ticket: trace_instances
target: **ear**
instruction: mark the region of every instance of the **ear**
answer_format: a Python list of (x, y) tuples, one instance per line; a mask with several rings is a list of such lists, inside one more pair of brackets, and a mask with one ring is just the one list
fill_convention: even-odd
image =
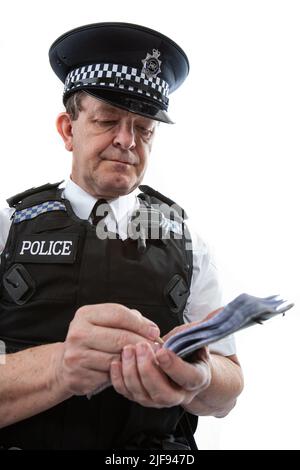
[(71, 151), (73, 150), (73, 134), (72, 121), (69, 114), (65, 112), (63, 112), (58, 115), (56, 122), (56, 127), (64, 142), (66, 150)]

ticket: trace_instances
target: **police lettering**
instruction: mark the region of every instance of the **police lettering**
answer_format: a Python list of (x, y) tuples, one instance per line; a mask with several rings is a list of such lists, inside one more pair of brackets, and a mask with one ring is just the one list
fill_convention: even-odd
[(67, 240), (59, 241), (61, 240), (55, 241), (39, 241), (37, 240), (33, 241), (27, 240), (22, 241), (22, 246), (19, 255), (29, 254), (33, 256), (69, 256), (72, 254), (71, 249), (72, 249), (73, 241)]

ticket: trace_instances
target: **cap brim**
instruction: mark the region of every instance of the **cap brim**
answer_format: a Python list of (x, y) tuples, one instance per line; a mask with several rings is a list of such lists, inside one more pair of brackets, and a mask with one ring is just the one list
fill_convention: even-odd
[(128, 111), (151, 119), (169, 124), (175, 124), (170, 118), (166, 111), (162, 110), (155, 106), (151, 103), (147, 102), (143, 99), (137, 99), (129, 97), (125, 93), (123, 94), (119, 92), (113, 92), (105, 90), (86, 89), (81, 90), (94, 97), (100, 100), (104, 101), (117, 107)]

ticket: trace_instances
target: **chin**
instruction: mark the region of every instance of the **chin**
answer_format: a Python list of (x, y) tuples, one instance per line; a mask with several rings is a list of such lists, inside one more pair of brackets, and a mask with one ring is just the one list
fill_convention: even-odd
[(114, 197), (128, 194), (129, 193), (136, 188), (137, 184), (133, 181), (126, 181), (126, 179), (122, 178), (115, 178), (111, 180), (112, 181), (101, 182), (98, 187), (101, 188), (101, 192), (103, 192), (108, 195), (112, 195), (112, 197)]

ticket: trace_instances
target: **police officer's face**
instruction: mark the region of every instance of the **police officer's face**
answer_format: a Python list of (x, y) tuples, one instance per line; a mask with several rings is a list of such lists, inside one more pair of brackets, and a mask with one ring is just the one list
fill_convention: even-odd
[(57, 126), (59, 131), (63, 137), (68, 150), (73, 151), (72, 180), (88, 192), (97, 197), (116, 197), (120, 195), (127, 194), (140, 184), (146, 169), (148, 157), (150, 153), (156, 126), (156, 121), (140, 116), (110, 105), (87, 94), (82, 101), (82, 109), (77, 120), (71, 121), (68, 114), (63, 113), (58, 117)]

